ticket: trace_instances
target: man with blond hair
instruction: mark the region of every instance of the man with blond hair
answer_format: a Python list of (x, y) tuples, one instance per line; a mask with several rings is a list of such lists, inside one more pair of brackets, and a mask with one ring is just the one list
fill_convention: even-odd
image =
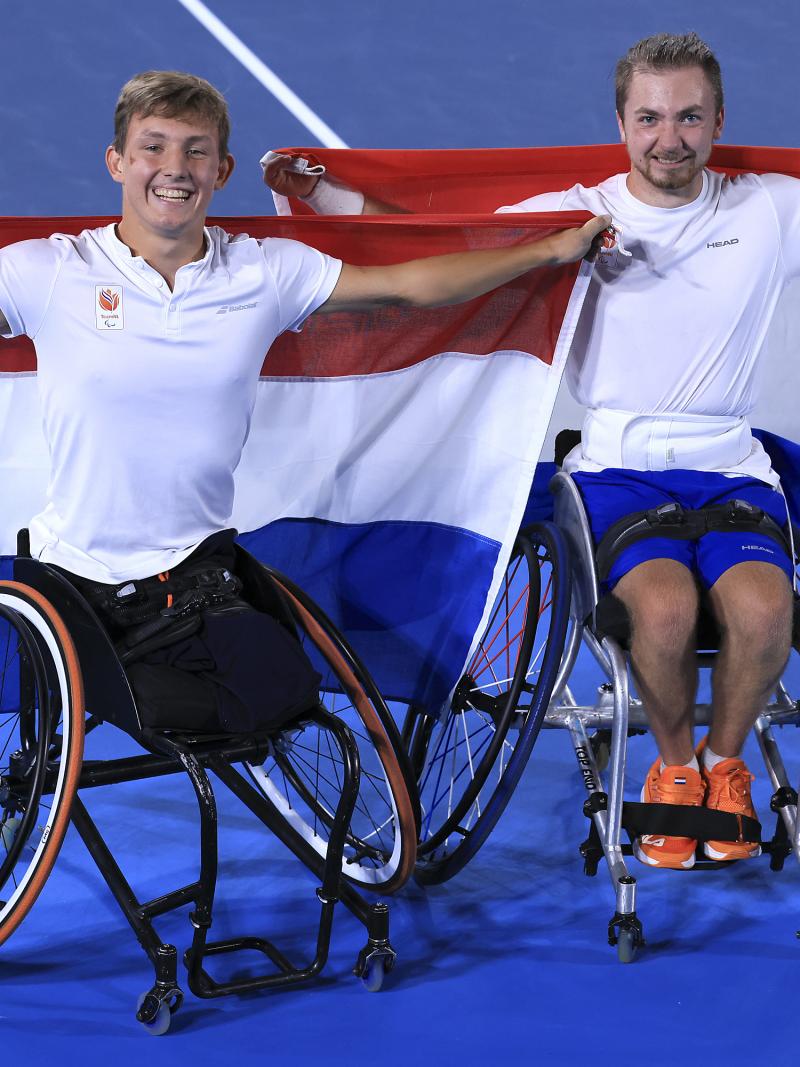
[[(616, 109), (619, 132), (630, 157), (630, 169), (595, 186), (536, 196), (500, 211), (587, 210), (612, 216), (618, 241), (600, 253), (567, 366), (571, 393), (587, 408), (581, 443), (565, 459), (584, 497), (596, 541), (627, 516), (667, 504), (694, 510), (737, 500), (753, 505), (783, 527), (787, 513), (769, 457), (751, 433), (747, 417), (756, 402), (758, 366), (767, 329), (784, 283), (800, 272), (800, 182), (787, 176), (746, 174), (730, 179), (705, 167), (725, 122), (721, 68), (709, 47), (695, 34), (657, 35), (635, 43), (616, 66)], [(647, 776), (641, 797), (644, 801), (705, 806), (754, 817), (750, 788), (752, 776), (741, 758), (744, 742), (786, 663), (790, 648), (792, 609), (792, 561), (777, 539), (762, 532), (710, 532), (694, 542), (654, 536), (631, 544), (614, 558), (605, 585), (625, 604), (632, 624), (632, 667), (660, 753)], [(723, 636), (712, 678), (713, 720), (708, 737), (694, 752), (693, 721), (697, 682), (695, 647), (701, 592), (706, 598)], [(349, 196), (348, 211), (353, 212), (358, 191), (341, 190), (335, 182), (295, 173), (286, 157), (270, 157), (264, 178), (276, 191), (330, 206)], [(638, 857), (648, 865), (687, 869), (695, 863), (696, 840), (646, 834), (635, 843)], [(703, 850), (714, 860), (733, 860), (757, 855), (759, 845), (709, 840)], [(357, 205), (370, 214), (388, 207), (363, 196)]]
[[(226, 184), (235, 164), (228, 148), (230, 125), (225, 98), (204, 79), (177, 72), (149, 71), (125, 84), (116, 107), (114, 140), (105, 153), (108, 170), (123, 192), (121, 222), (81, 233), (22, 242), (0, 249), (0, 337), (29, 336), (35, 342), (45, 435), (50, 449), (51, 469), (46, 506), (29, 524), (33, 556), (66, 571), (96, 608), (128, 655), (131, 676), (144, 724), (184, 728), (239, 730), (278, 724), (300, 709), (313, 685), (304, 667), (277, 650), (265, 670), (267, 646), (281, 637), (260, 614), (241, 610), (230, 523), (234, 472), (246, 441), (264, 354), (283, 331), (298, 330), (310, 315), (389, 304), (435, 306), (468, 300), (534, 268), (577, 260), (588, 252), (608, 218), (515, 248), (431, 258), (376, 268), (350, 266), (293, 240), (256, 240), (205, 226), (212, 194)], [(236, 611), (188, 615), (189, 625), (155, 632), (175, 598), (213, 588), (215, 602), (236, 602)], [(187, 667), (183, 685), (169, 689), (174, 667)], [(286, 697), (266, 707), (267, 695), (283, 691)], [(236, 314), (218, 315), (221, 306), (235, 308)]]

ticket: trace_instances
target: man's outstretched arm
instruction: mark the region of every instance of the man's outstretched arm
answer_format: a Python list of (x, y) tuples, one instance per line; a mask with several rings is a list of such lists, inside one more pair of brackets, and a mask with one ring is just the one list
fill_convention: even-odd
[(601, 234), (611, 223), (610, 216), (596, 216), (581, 227), (560, 231), (538, 241), (504, 248), (449, 254), (378, 267), (362, 267), (345, 264), (337, 284), (328, 300), (316, 313), (350, 309), (362, 309), (383, 305), (403, 305), (419, 307), (435, 307), (461, 303), (483, 294), (535, 268), (570, 263), (592, 254)]

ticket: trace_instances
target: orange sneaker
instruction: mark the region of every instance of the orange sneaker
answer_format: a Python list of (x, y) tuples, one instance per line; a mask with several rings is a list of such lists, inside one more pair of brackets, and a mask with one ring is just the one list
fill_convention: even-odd
[[(699, 772), (684, 766), (668, 766), (661, 770), (661, 760), (659, 757), (650, 769), (642, 789), (641, 800), (645, 803), (659, 803), (694, 806), (702, 806), (705, 794), (705, 784)], [(656, 835), (643, 835), (634, 842), (634, 855), (642, 862), (651, 866), (678, 869), (689, 869), (694, 865), (697, 841), (691, 838)]]
[[(705, 804), (707, 808), (724, 811), (757, 819), (751, 798), (750, 783), (755, 779), (742, 760), (738, 758), (726, 758), (718, 763), (710, 770), (702, 769), (703, 778), (707, 786), (707, 792)], [(724, 861), (751, 858), (760, 855), (762, 849), (758, 843), (747, 842), (708, 841), (704, 845), (704, 854), (713, 860)]]

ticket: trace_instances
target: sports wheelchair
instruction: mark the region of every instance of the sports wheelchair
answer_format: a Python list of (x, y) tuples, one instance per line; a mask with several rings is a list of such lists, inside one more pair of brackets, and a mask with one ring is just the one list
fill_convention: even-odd
[[(447, 706), (439, 711), (411, 705), (403, 722), (402, 735), (418, 786), (421, 811), (421, 827), (415, 878), (422, 885), (439, 884), (453, 877), (475, 856), (500, 818), (522, 774), (545, 717), (557, 677), (569, 621), (570, 579), (565, 538), (551, 521), (527, 522), (518, 534), (485, 627)], [(538, 477), (531, 499), (535, 501), (546, 488)], [(537, 518), (536, 507), (527, 517)]]
[[(590, 822), (589, 837), (580, 845), (586, 875), (595, 875), (600, 861), (605, 859), (615, 895), (616, 909), (608, 925), (608, 939), (622, 963), (632, 962), (644, 941), (643, 928), (636, 912), (636, 878), (629, 873), (624, 857), (632, 854), (632, 841), (642, 834), (667, 834), (698, 839), (698, 859), (693, 870), (730, 865), (705, 859), (701, 851), (704, 840), (759, 842), (774, 871), (782, 869), (785, 858), (793, 852), (800, 861), (800, 825), (797, 818), (797, 793), (791, 786), (771, 727), (800, 724), (800, 706), (780, 682), (773, 698), (753, 727), (772, 787), (771, 809), (777, 815), (773, 838), (762, 841), (760, 824), (745, 817), (699, 808), (632, 803), (624, 800), (627, 737), (647, 730), (647, 721), (641, 701), (631, 695), (629, 681), (630, 622), (622, 603), (612, 596), (601, 596), (598, 572), (598, 549), (593, 540), (581, 497), (571, 476), (559, 470), (550, 485), (554, 498), (555, 521), (568, 544), (571, 580), (570, 625), (552, 702), (545, 716), (544, 727), (568, 729), (586, 794), (583, 810)], [(570, 689), (569, 680), (582, 644), (590, 651), (605, 676), (594, 706), (578, 705)], [(697, 654), (699, 667), (712, 667), (720, 635), (712, 616), (703, 610), (701, 601)], [(566, 437), (557, 443), (557, 463), (580, 437), (575, 431), (563, 431)], [(695, 724), (709, 725), (711, 705), (698, 703)], [(751, 515), (737, 516), (731, 511), (729, 522), (753, 520)], [(658, 525), (652, 532), (663, 535), (666, 527)], [(799, 618), (795, 601), (795, 631)], [(623, 829), (630, 841), (622, 843)], [(607, 768), (608, 786), (602, 780)]]
[[(581, 846), (585, 872), (593, 876), (605, 856), (618, 904), (607, 931), (621, 961), (632, 961), (645, 938), (635, 909), (636, 882), (624, 863), (632, 848), (621, 840), (623, 828), (633, 837), (650, 832), (665, 832), (705, 840), (759, 840), (775, 871), (792, 851), (800, 858), (800, 825), (797, 820), (797, 795), (790, 785), (771, 727), (800, 724), (800, 708), (782, 684), (754, 728), (773, 789), (771, 808), (778, 815), (772, 840), (761, 841), (761, 825), (720, 812), (623, 802), (626, 737), (648, 729), (641, 702), (630, 695), (627, 663), (628, 619), (600, 600), (593, 541), (580, 497), (568, 476), (558, 474), (551, 484), (555, 499), (547, 491), (556, 465), (541, 464), (526, 515), (537, 520), (520, 531), (485, 630), (449, 704), (439, 716), (413, 706), (406, 716), (402, 731), (420, 791), (422, 825), (415, 879), (422, 884), (437, 884), (457, 874), (482, 846), (505, 808), (523, 772), (541, 728), (568, 728), (587, 795), (584, 810), (590, 821), (590, 836)], [(598, 660), (605, 677), (594, 706), (578, 706), (568, 683), (582, 645)], [(719, 632), (706, 621), (700, 632), (705, 646), (697, 655), (701, 665), (711, 667)], [(577, 440), (577, 432), (567, 431), (557, 445), (559, 462)], [(698, 705), (697, 725), (708, 724), (710, 706)], [(604, 789), (602, 775), (610, 762), (610, 787)], [(725, 865), (702, 860), (695, 869)]]
[[(335, 904), (339, 901), (367, 928), (367, 941), (353, 969), (368, 991), (379, 989), (396, 956), (389, 940), (388, 905), (366, 901), (359, 889), (388, 894), (401, 886), (413, 871), (418, 831), (418, 809), (413, 782), (394, 722), (365, 668), (319, 608), (296, 586), (237, 547), (237, 569), (250, 605), (273, 615), (296, 636), (321, 678), (318, 702), (276, 732), (260, 731), (245, 736), (194, 734), (144, 726), (116, 649), (87, 601), (62, 573), (30, 557), (26, 533), (21, 531), (13, 581), (0, 582), (0, 944), (7, 940), (31, 909), (51, 870), (71, 820), (155, 970), (155, 983), (139, 999), (135, 1018), (152, 1035), (165, 1033), (184, 996), (178, 984), (178, 949), (159, 938), (152, 920), (179, 907), (191, 906), (192, 941), (184, 956), (189, 990), (204, 999), (299, 983), (318, 975), (327, 960)], [(209, 942), (217, 874), (217, 811), (209, 770), (319, 879), (320, 914), (314, 958), (306, 965), (294, 965), (272, 942), (253, 936)], [(199, 874), (195, 881), (145, 902), (139, 901), (78, 794), (102, 786), (181, 773), (189, 775), (201, 816)], [(110, 723), (134, 738), (146, 753), (126, 758), (82, 762), (84, 733)], [(268, 973), (218, 982), (206, 969), (208, 959), (248, 949), (265, 955), (273, 967)]]

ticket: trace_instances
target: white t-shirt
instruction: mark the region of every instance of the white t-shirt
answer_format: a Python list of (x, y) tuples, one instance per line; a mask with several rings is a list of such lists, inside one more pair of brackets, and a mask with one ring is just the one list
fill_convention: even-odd
[(48, 239), (26, 241), (0, 249), (0, 307), (11, 328), (7, 336), (27, 335), (35, 342), (45, 438), (52, 454), (48, 504), (29, 524), (33, 554), (93, 580), (111, 583), (155, 574), (178, 564), (207, 536), (229, 525), (234, 493), (233, 474), (247, 438), (260, 370), (271, 343), (285, 330), (294, 330), (332, 294), (342, 263), (295, 241), (232, 236), (217, 228), (206, 229), (206, 256), (179, 269), (173, 293), (159, 274), (118, 240), (113, 225), (72, 236), (57, 234)]
[[(611, 215), (629, 257), (617, 248), (599, 256), (576, 333), (566, 375), (573, 396), (591, 411), (658, 417), (663, 426), (674, 415), (677, 427), (708, 421), (726, 427), (744, 423), (756, 400), (759, 382), (758, 364), (769, 323), (785, 282), (800, 272), (800, 181), (785, 175), (747, 175), (731, 178), (706, 170), (700, 194), (692, 203), (672, 209), (646, 205), (629, 193), (624, 173), (589, 189), (578, 185), (565, 192), (541, 194), (500, 211), (586, 210)], [(764, 472), (754, 450), (745, 471), (739, 463), (725, 473)], [(669, 468), (669, 432), (662, 441), (664, 462), (649, 469)], [(644, 439), (650, 430), (637, 418), (637, 439)], [(585, 464), (579, 469), (597, 469), (597, 465)], [(619, 432), (621, 420), (617, 417), (614, 432)]]

